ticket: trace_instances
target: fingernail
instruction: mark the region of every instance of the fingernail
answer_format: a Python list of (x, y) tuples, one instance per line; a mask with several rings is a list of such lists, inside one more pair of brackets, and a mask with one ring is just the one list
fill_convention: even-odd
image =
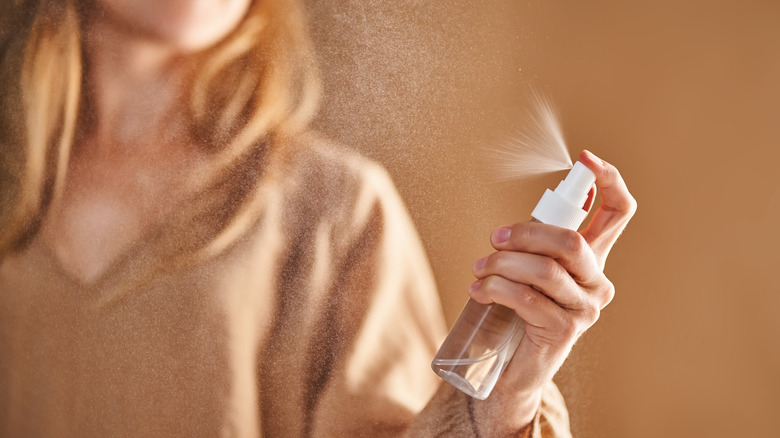
[(509, 238), (511, 233), (510, 228), (502, 227), (495, 230), (492, 234), (492, 239), (493, 243), (502, 243), (507, 242)]
[(486, 265), (487, 257), (485, 257), (478, 259), (473, 265), (473, 271), (476, 272), (482, 269)]
[(473, 294), (479, 287), (481, 283), (481, 280), (478, 280), (471, 284), (468, 290), (469, 295), (470, 294)]

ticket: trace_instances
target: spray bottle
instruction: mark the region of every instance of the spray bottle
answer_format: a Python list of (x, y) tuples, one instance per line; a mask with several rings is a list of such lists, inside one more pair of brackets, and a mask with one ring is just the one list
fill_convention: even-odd
[[(514, 355), (525, 333), (525, 322), (511, 309), (496, 303), (485, 304), (469, 299), (439, 350), (432, 363), (432, 368), (441, 378), (472, 397), (482, 400), (488, 397), (500, 376)], [(594, 174), (580, 162), (576, 162), (564, 180), (560, 182), (555, 191), (547, 189), (532, 213), (532, 220), (573, 230), (577, 230), (588, 213), (583, 207), (595, 180)]]

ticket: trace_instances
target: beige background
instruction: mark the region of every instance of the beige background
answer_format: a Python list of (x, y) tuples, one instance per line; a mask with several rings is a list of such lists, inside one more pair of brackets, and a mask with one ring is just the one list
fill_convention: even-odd
[(394, 176), (418, 226), (434, 267), (447, 317), (452, 322), (465, 300), (472, 261), (490, 251), (486, 236), (499, 224), (525, 220), (544, 189), (557, 183), (560, 174), (519, 182), (497, 183), (491, 176), (491, 163), (483, 158), (485, 147), (511, 137), (519, 125), (528, 83), (547, 91), (557, 101), (572, 154), (585, 146), (618, 166), (639, 203), (639, 212), (612, 253), (606, 270), (619, 293), (595, 327), (583, 337), (557, 378), (570, 407), (576, 437), (723, 437), (774, 436), (780, 405), (780, 289), (777, 284), (780, 210), (779, 162), (780, 154), (780, 1), (531, 1), (307, 1), (328, 91), (318, 128), (384, 163)]

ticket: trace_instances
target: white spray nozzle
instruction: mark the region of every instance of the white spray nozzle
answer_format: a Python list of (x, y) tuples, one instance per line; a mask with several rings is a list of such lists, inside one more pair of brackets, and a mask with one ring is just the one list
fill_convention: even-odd
[(577, 161), (567, 175), (565, 179), (561, 181), (554, 192), (565, 199), (570, 203), (576, 205), (582, 208), (587, 198), (588, 193), (595, 182), (595, 176), (592, 171), (585, 166), (581, 162)]
[(592, 171), (578, 161), (574, 165), (564, 180), (560, 182), (554, 192), (548, 189), (543, 196), (532, 213), (533, 217), (541, 222), (566, 228), (576, 230), (588, 214), (583, 208), (589, 192), (595, 181), (595, 176)]

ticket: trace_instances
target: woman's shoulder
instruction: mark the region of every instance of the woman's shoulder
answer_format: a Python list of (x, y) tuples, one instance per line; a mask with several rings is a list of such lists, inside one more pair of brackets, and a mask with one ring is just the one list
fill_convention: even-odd
[(377, 230), (398, 222), (405, 223), (406, 209), (390, 177), (382, 165), (350, 148), (328, 139), (316, 133), (307, 133), (292, 140), (286, 145), (284, 162), (276, 179), (282, 195), (278, 200), (281, 204), (281, 221), (282, 233), (293, 237), (294, 241), (307, 242), (326, 229), (337, 247), (348, 246), (360, 233), (374, 225), (382, 224)]
[(371, 196), (377, 198), (397, 196), (396, 190), (385, 168), (380, 164), (349, 147), (331, 140), (316, 132), (307, 132), (292, 138), (286, 146), (286, 154), (282, 172), (283, 185), (290, 189), (290, 195), (304, 199), (312, 206), (325, 203), (333, 207), (357, 202), (360, 197)]
[(332, 140), (317, 132), (309, 131), (291, 138), (286, 146), (286, 158), (285, 163), (286, 171), (301, 172), (308, 174), (330, 179), (353, 178), (361, 178), (372, 172), (386, 173), (381, 164), (363, 155), (356, 150), (350, 147)]

